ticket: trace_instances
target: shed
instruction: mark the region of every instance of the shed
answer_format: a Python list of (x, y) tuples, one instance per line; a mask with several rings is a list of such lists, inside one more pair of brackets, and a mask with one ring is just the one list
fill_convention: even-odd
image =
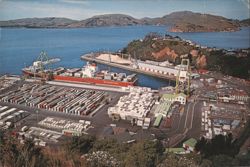
[(183, 148), (166, 148), (166, 149), (165, 153), (170, 152), (172, 152), (176, 154), (185, 154), (190, 152), (188, 151), (187, 151)]
[(185, 148), (185, 149), (190, 151), (194, 151), (195, 146), (197, 142), (197, 140), (193, 138), (190, 138), (190, 139), (184, 142), (183, 144), (183, 148)]
[(154, 126), (157, 127), (159, 126), (163, 117), (162, 115), (158, 115), (156, 118), (155, 123), (154, 121)]

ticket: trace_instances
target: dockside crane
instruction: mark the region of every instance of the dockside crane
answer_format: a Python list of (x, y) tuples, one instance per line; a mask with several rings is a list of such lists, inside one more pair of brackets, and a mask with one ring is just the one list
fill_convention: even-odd
[[(42, 51), (39, 55), (36, 61), (33, 63), (33, 67), (39, 69), (40, 73), (39, 74), (40, 79), (41, 77), (41, 82), (45, 82), (44, 81), (52, 79), (52, 75), (53, 75), (48, 67), (49, 70), (46, 73), (45, 68), (45, 67), (57, 62), (61, 61), (59, 60), (61, 59), (57, 58), (50, 59), (45, 51)], [(36, 70), (34, 70), (34, 77), (36, 77)]]
[[(176, 78), (176, 82), (175, 93), (178, 94), (180, 90), (180, 86), (181, 87), (185, 88), (186, 87), (185, 85), (187, 82), (187, 94), (189, 97), (190, 93), (190, 77), (191, 73), (190, 66), (190, 60), (188, 59), (182, 59), (181, 62), (181, 66), (178, 70), (178, 72)], [(180, 82), (181, 67), (182, 68), (184, 66), (188, 66), (186, 67), (187, 73), (186, 71), (187, 80), (182, 82)]]

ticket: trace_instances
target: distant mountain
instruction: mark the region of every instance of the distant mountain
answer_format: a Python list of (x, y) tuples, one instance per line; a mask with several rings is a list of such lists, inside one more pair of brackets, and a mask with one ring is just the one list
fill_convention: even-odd
[(36, 28), (58, 28), (67, 26), (72, 23), (77, 22), (77, 21), (66, 18), (58, 18), (52, 17), (49, 17), (45, 18), (28, 18), (20, 19), (5, 21), (0, 21), (0, 27), (19, 27)]
[(240, 26), (244, 26), (249, 25), (249, 19), (241, 21), (236, 20), (228, 19), (224, 17), (207, 14), (195, 13), (188, 11), (183, 11), (179, 12), (175, 12), (162, 17), (154, 18), (147, 18), (137, 19), (127, 15), (121, 14), (108, 14), (95, 16), (84, 20), (78, 21), (65, 18), (57, 18), (53, 17), (43, 18), (31, 18), (21, 19), (6, 21), (0, 21), (0, 27), (16, 27), (39, 28), (73, 28), (88, 27), (111, 26), (119, 26), (142, 25), (170, 25), (171, 27), (170, 31), (177, 32), (200, 32), (223, 31), (234, 31), (239, 30)]
[(168, 24), (172, 25), (172, 27), (169, 31), (178, 32), (205, 32), (226, 31), (234, 31), (239, 30), (240, 24), (235, 20), (228, 19), (224, 17), (207, 14), (195, 13), (188, 11), (183, 11), (181, 12), (175, 12), (168, 15), (163, 16), (162, 18), (158, 19), (159, 23), (159, 24), (168, 25)]
[(91, 27), (108, 26), (124, 26), (135, 25), (142, 24), (141, 20), (136, 19), (130, 16), (121, 14), (107, 14), (105, 15), (100, 15), (89, 18), (88, 19), (77, 22), (74, 23), (69, 25), (68, 27)]

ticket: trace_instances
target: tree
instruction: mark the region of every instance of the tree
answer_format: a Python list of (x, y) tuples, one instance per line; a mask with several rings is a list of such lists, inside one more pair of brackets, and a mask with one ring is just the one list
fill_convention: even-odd
[(221, 135), (216, 135), (213, 139), (209, 140), (207, 140), (203, 137), (199, 140), (198, 141), (195, 147), (195, 150), (200, 152), (204, 157), (207, 157), (215, 155), (224, 154), (232, 157), (236, 155), (238, 151), (237, 150), (236, 144), (236, 140), (233, 140), (232, 134), (229, 134), (225, 136)]
[(225, 155), (222, 154), (218, 155), (212, 157), (213, 166), (216, 167), (225, 167), (236, 166), (237, 164), (232, 157)]
[(207, 159), (205, 159), (201, 161), (203, 162), (200, 164), (200, 167), (211, 167), (213, 163), (211, 163), (213, 162)]
[(67, 143), (66, 144), (66, 148), (69, 153), (78, 153), (83, 154), (88, 153), (91, 148), (92, 148), (95, 141), (95, 138), (91, 136), (87, 135), (83, 135), (85, 136), (76, 136), (72, 137), (72, 139)]
[(137, 143), (133, 145), (132, 145), (128, 152), (126, 157), (125, 158), (125, 166), (134, 167), (148, 167), (155, 166), (158, 162), (162, 155), (164, 150), (163, 147), (159, 141), (141, 141)]
[(186, 155), (176, 155), (173, 153), (169, 153), (163, 162), (159, 165), (157, 166), (160, 167), (198, 167), (198, 163), (200, 163), (195, 160), (195, 156), (196, 158), (200, 156), (198, 156), (194, 154)]
[(44, 156), (41, 151), (41, 148), (35, 146), (33, 141), (31, 140), (25, 140), (24, 145), (23, 144), (20, 148), (19, 159), (22, 160), (23, 163), (25, 167), (39, 167), (46, 166), (46, 161)]
[(4, 135), (4, 131), (0, 129), (0, 167), (1, 165), (4, 166), (4, 155), (3, 157), (4, 153), (4, 148), (5, 142)]

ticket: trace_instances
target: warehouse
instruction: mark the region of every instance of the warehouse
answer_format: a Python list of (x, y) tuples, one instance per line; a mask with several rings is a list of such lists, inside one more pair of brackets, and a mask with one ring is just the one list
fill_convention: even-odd
[[(156, 73), (163, 74), (174, 77), (178, 76), (178, 72), (179, 74), (179, 81), (182, 82), (186, 81), (188, 78), (187, 66), (185, 65), (179, 65), (175, 67), (163, 66), (156, 65), (151, 63), (146, 63), (142, 61), (137, 61), (136, 66), (136, 68), (140, 68), (138, 69), (142, 70)], [(180, 70), (180, 74), (179, 72)], [(186, 67), (183, 67), (184, 66)]]
[(165, 117), (167, 116), (169, 110), (172, 103), (173, 102), (162, 100), (161, 98), (161, 100), (157, 106), (154, 112), (155, 117), (158, 117), (156, 116), (161, 115)]
[(6, 106), (1, 107), (0, 105), (0, 125), (4, 125), (6, 124), (10, 125), (15, 123), (21, 120), (29, 115), (29, 113), (27, 111), (19, 110), (16, 108), (11, 108), (7, 106)]

